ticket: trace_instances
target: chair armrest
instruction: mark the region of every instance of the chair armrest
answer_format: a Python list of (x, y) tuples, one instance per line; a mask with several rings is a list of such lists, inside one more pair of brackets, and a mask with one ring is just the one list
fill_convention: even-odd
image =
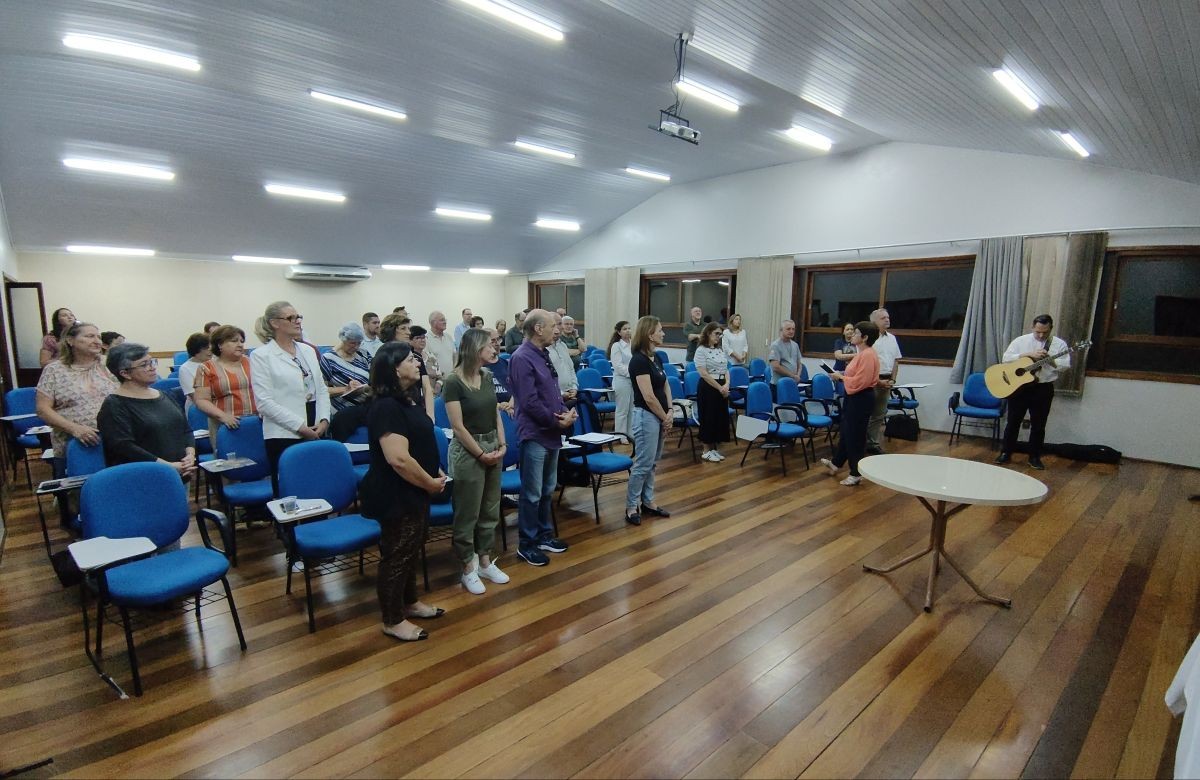
[(826, 399), (818, 399), (808, 398), (803, 401), (803, 404), (806, 408), (808, 404), (817, 403), (821, 405), (825, 416), (831, 416), (830, 411), (830, 402)]
[(772, 415), (778, 420), (777, 414), (779, 410), (783, 410), (790, 411), (796, 414), (797, 418), (807, 427), (807, 412), (803, 404), (784, 403), (775, 405), (776, 415)]
[[(197, 511), (196, 518), (198, 529), (205, 547), (221, 553), (229, 558), (228, 550), (232, 549), (233, 541), (232, 537), (233, 531), (232, 526), (225, 514), (219, 511), (208, 508), (204, 508)], [(206, 521), (213, 524), (217, 529), (220, 535), (223, 547), (219, 548), (213, 545)]]

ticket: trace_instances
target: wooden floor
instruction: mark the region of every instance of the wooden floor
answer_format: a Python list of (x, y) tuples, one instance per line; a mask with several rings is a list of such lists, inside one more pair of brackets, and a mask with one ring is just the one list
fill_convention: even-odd
[[(852, 490), (797, 461), (783, 478), (777, 460), (693, 464), (685, 450), (671, 450), (660, 468), (659, 499), (674, 515), (633, 529), (621, 521), (624, 485), (602, 489), (602, 524), (593, 524), (589, 492), (571, 488), (558, 514), (570, 551), (535, 569), (508, 554), (500, 562), (513, 581), (474, 598), (459, 587), (447, 543), (432, 548), (433, 602), (449, 610), (443, 619), (426, 622), (431, 640), (403, 645), (380, 634), (373, 576), (347, 572), (318, 580), (318, 632), (307, 633), (302, 593), (283, 596), (282, 557), (269, 527), (240, 532), (242, 563), (231, 575), (250, 650), (239, 652), (224, 603), (209, 607), (201, 624), (181, 617), (139, 635), (146, 695), (123, 702), (95, 675), (83, 654), (76, 592), (61, 590), (45, 557), (27, 489), (19, 488), (8, 511), (10, 534), (0, 567), (0, 773), (52, 759), (29, 776), (355, 777), (1168, 777), (1179, 729), (1162, 703), (1165, 690), (1200, 623), (1200, 509), (1186, 498), (1200, 490), (1198, 471), (1136, 462), (1101, 467), (1047, 457), (1050, 498), (1038, 507), (968, 509), (951, 521), (948, 546), (982, 587), (1013, 597), (1011, 611), (978, 601), (954, 572), (944, 569), (934, 614), (922, 613), (926, 565), (913, 565), (886, 577), (862, 572), (862, 562), (882, 562), (926, 544), (929, 516), (916, 500), (867, 483)], [(123, 684), (129, 677), (119, 630), (105, 634), (110, 669)], [(926, 432), (919, 443), (894, 442), (891, 451), (948, 454), (946, 437)], [(957, 457), (990, 459), (984, 444), (969, 440), (950, 451)]]

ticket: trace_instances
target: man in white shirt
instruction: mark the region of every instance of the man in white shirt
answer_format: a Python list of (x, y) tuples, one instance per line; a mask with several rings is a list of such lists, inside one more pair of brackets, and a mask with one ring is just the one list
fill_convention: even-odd
[(1031, 332), (1015, 339), (1005, 351), (1001, 361), (1008, 363), (1023, 357), (1037, 361), (1052, 355), (1059, 355), (1054, 360), (1040, 367), (1035, 374), (1035, 381), (1021, 386), (1008, 399), (1007, 420), (1000, 454), (996, 459), (996, 463), (1009, 463), (1022, 423), (1028, 411), (1031, 425), (1029, 440), (1029, 466), (1038, 470), (1045, 469), (1039, 455), (1044, 442), (1046, 424), (1052, 403), (1054, 391), (1053, 384), (1060, 374), (1071, 367), (1069, 349), (1064, 341), (1052, 335), (1053, 319), (1049, 314), (1043, 314), (1034, 318)]
[(868, 426), (866, 453), (871, 454), (882, 454), (882, 435), (891, 389), (895, 383), (902, 354), (895, 336), (889, 333), (890, 323), (890, 315), (886, 309), (880, 308), (871, 313), (870, 320), (879, 330), (880, 335), (873, 346), (879, 361), (879, 382), (875, 388), (875, 399), (871, 417)]
[(362, 315), (361, 320), (365, 338), (360, 345), (359, 350), (365, 353), (370, 357), (373, 357), (376, 351), (382, 346), (382, 342), (379, 337), (380, 319), (377, 313), (373, 312), (367, 312)]
[(453, 370), (456, 352), (454, 339), (446, 330), (447, 320), (443, 312), (435, 310), (429, 316), (430, 331), (427, 336), (427, 346), (425, 351), (426, 367), (435, 390), (439, 390), (442, 378), (449, 374)]
[(556, 372), (560, 390), (564, 401), (570, 405), (577, 396), (578, 382), (572, 359), (567, 346), (561, 339), (562, 317), (557, 312), (550, 314), (553, 324), (553, 342), (546, 348)]
[(462, 311), (462, 321), (456, 326), (453, 336), (453, 344), (456, 351), (459, 349), (463, 334), (471, 327), (470, 323), (474, 316), (471, 308), (464, 308)]

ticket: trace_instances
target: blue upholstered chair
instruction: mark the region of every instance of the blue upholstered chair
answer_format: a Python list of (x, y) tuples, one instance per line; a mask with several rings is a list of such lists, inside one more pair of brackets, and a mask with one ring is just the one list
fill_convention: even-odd
[[(369, 449), (350, 452), (351, 459), (356, 476), (356, 480), (360, 485), (369, 470), (371, 457)], [(345, 443), (358, 444), (369, 444), (369, 432), (367, 426), (358, 426)]]
[(951, 395), (948, 403), (949, 411), (954, 417), (951, 430), (949, 444), (953, 444), (955, 437), (961, 438), (963, 424), (989, 427), (993, 446), (999, 442), (1000, 432), (1000, 421), (1004, 414), (1005, 402), (993, 395), (987, 388), (982, 373), (973, 373), (967, 377), (962, 391)]
[[(600, 522), (598, 502), (598, 492), (607, 477), (624, 472), (628, 474), (634, 461), (628, 456), (604, 450), (602, 446), (582, 444), (578, 450), (568, 450), (560, 457), (565, 456), (567, 461), (586, 470), (590, 487), (592, 491), (596, 523)], [(597, 431), (590, 414), (580, 407), (574, 430), (574, 436)], [(560, 502), (566, 486), (560, 486)]]
[[(609, 388), (604, 382), (599, 371), (594, 368), (584, 368), (577, 371), (577, 377), (580, 394), (593, 390), (600, 391), (605, 391)], [(605, 415), (614, 414), (616, 407), (615, 401), (607, 400), (608, 392), (589, 393), (594, 407), (603, 420)]]
[[(768, 423), (766, 433), (748, 442), (741, 462), (743, 466), (750, 450), (760, 438), (765, 440), (759, 446), (766, 450), (777, 449), (780, 455), (782, 472), (786, 477), (786, 464), (784, 450), (798, 439), (802, 439), (810, 435), (809, 429), (803, 425), (790, 422), (781, 422), (774, 411), (770, 387), (766, 382), (752, 381), (747, 391), (745, 415)], [(805, 453), (806, 467), (809, 465)]]
[(743, 410), (745, 406), (746, 390), (750, 382), (749, 370), (745, 366), (731, 365), (729, 369), (730, 394), (729, 399), (730, 406), (736, 410)]
[[(104, 605), (111, 604), (119, 610), (124, 628), (136, 696), (142, 693), (129, 610), (163, 609), (182, 599), (193, 599), (196, 618), (200, 619), (201, 605), (206, 602), (204, 588), (221, 582), (241, 648), (247, 647), (226, 575), (230, 565), (224, 551), (212, 545), (207, 523), (215, 525), (227, 547), (232, 530), (221, 513), (206, 509), (198, 511), (197, 520), (204, 546), (161, 551), (180, 539), (188, 526), (188, 492), (172, 467), (158, 462), (138, 462), (106, 468), (92, 475), (83, 487), (81, 495), (82, 536), (114, 538), (148, 537), (160, 551), (153, 555), (88, 571), (83, 584), (98, 598), (96, 654), (101, 655)], [(85, 604), (85, 633), (88, 624)], [(91, 639), (85, 634), (85, 646)]]
[(277, 524), (287, 547), (287, 575), (285, 592), (290, 594), (293, 563), (303, 561), (309, 632), (316, 630), (311, 581), (314, 573), (331, 573), (349, 568), (342, 556), (356, 557), (360, 574), (364, 573), (365, 548), (379, 545), (380, 529), (378, 522), (358, 514), (340, 514), (357, 501), (357, 481), (348, 451), (341, 442), (329, 440), (305, 441), (290, 447), (280, 456), (278, 477), (281, 494), (302, 499), (324, 499), (338, 515), (321, 519)]
[(694, 462), (699, 462), (695, 441), (695, 431), (699, 426), (695, 401), (693, 397), (687, 396), (685, 385), (676, 376), (667, 376), (667, 382), (670, 389), (674, 408), (673, 413), (674, 419), (673, 426), (679, 429), (677, 448), (681, 447), (685, 436), (689, 439)]
[(95, 445), (88, 446), (73, 438), (68, 441), (66, 452), (66, 473), (67, 477), (89, 476), (105, 468), (106, 464), (102, 442), (98, 441)]
[[(29, 453), (34, 450), (39, 453), (44, 449), (42, 440), (38, 435), (26, 433), (30, 428), (42, 426), (46, 424), (40, 417), (32, 416), (10, 422), (11, 440), (14, 452), (20, 455), (20, 460), (24, 461), (27, 474), (27, 482), (32, 492), (33, 486)], [(10, 416), (21, 415), (36, 415), (36, 387), (25, 387), (11, 390), (5, 393), (5, 414)], [(17, 459), (14, 458), (12, 465), (14, 479), (16, 475)]]
[[(270, 475), (270, 470), (262, 434), (262, 423), (259, 417), (251, 415), (239, 418), (239, 428), (231, 429), (223, 425), (218, 427), (215, 453), (223, 457), (231, 451), (255, 462), (251, 465), (219, 473), (216, 484), (218, 496), (232, 529), (236, 524), (236, 510), (263, 506), (275, 497)], [(235, 567), (237, 563), (236, 533), (230, 551)]]
[(781, 377), (776, 385), (776, 398), (775, 415), (781, 421), (800, 425), (807, 429), (806, 442), (807, 450), (801, 447), (807, 463), (810, 450), (815, 461), (815, 430), (825, 430), (828, 437), (828, 431), (832, 426), (832, 419), (828, 415), (812, 413), (805, 402), (810, 399), (802, 394), (796, 381), (788, 377)]
[[(421, 547), (421, 559), (426, 592), (430, 590), (426, 553), (426, 546), (430, 543), (451, 539), (453, 532), (453, 483), (451, 482), (441, 494), (430, 497), (427, 535)], [(442, 470), (449, 475), (449, 465), (448, 458), (449, 440), (442, 429), (435, 426), (434, 433), (439, 453), (439, 464)]]
[(434, 400), (434, 423), (437, 428), (446, 429), (450, 429), (451, 425), (444, 399), (439, 395)]
[(766, 360), (762, 358), (754, 358), (750, 360), (748, 369), (749, 371), (749, 378), (751, 382), (757, 381), (766, 382), (769, 380), (769, 366)]

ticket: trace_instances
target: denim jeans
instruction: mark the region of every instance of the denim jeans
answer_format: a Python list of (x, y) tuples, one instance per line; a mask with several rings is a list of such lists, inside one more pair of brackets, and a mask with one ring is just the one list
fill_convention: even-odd
[(520, 468), (522, 487), (518, 504), (519, 549), (530, 550), (540, 542), (553, 538), (553, 525), (551, 517), (552, 497), (556, 482), (559, 449), (551, 450), (532, 440), (521, 441)]
[(663, 452), (662, 423), (656, 415), (640, 407), (634, 407), (632, 415), (632, 430), (634, 446), (634, 457), (627, 488), (627, 510), (639, 510), (639, 504), (654, 506), (654, 469)]

